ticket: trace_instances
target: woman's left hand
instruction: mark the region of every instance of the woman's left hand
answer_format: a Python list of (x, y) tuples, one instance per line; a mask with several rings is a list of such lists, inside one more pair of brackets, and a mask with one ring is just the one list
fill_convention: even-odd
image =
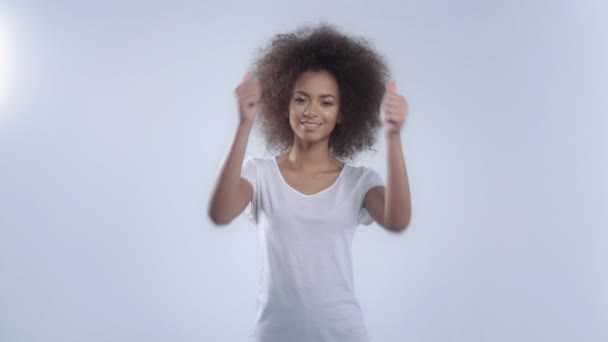
[(383, 115), (383, 122), (384, 130), (387, 135), (392, 134), (399, 134), (408, 114), (409, 106), (407, 101), (404, 96), (398, 95), (395, 82), (391, 81), (386, 90), (383, 100), (383, 107), (382, 111)]

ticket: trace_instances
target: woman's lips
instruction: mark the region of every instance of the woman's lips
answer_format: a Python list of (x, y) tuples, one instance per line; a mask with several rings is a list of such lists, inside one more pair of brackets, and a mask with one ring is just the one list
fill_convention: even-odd
[(315, 123), (305, 122), (300, 123), (306, 128), (316, 128), (322, 125), (320, 124), (322, 123)]

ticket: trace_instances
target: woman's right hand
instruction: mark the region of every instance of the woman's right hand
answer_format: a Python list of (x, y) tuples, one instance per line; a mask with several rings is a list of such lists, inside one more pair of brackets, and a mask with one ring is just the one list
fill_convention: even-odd
[(246, 73), (240, 85), (236, 88), (235, 92), (238, 102), (240, 122), (243, 123), (253, 123), (258, 107), (261, 91), (259, 86), (256, 80), (252, 78), (250, 74)]

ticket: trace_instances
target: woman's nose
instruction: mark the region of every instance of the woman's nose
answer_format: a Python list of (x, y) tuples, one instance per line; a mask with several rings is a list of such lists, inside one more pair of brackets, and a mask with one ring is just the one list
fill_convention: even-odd
[(312, 103), (310, 103), (305, 109), (304, 114), (305, 116), (309, 116), (316, 115), (317, 111)]

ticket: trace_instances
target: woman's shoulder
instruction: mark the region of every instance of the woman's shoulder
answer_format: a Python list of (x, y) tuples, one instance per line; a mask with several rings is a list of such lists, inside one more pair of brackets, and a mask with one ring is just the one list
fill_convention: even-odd
[(382, 177), (373, 167), (362, 165), (348, 165), (348, 172), (346, 172), (344, 176), (346, 185), (364, 193), (366, 193), (368, 189), (374, 186), (384, 185), (385, 183)]
[(252, 156), (247, 156), (243, 159), (246, 160), (251, 160), (257, 162), (263, 162), (272, 160), (274, 158), (273, 156), (255, 155), (250, 155)]
[(351, 178), (359, 178), (364, 177), (369, 174), (371, 173), (375, 173), (376, 171), (371, 167), (365, 165), (361, 165), (350, 162), (344, 164), (345, 169), (347, 169), (349, 174)]
[(271, 166), (274, 161), (274, 157), (272, 156), (263, 156), (256, 155), (252, 156), (245, 156), (243, 164), (246, 165), (252, 165), (256, 167), (257, 168), (263, 168), (269, 166)]

